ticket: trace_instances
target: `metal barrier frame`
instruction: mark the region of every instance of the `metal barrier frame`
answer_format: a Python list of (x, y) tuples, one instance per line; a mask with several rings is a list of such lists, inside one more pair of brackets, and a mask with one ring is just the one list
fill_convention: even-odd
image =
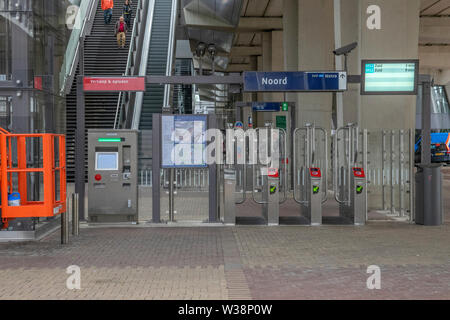
[[(287, 185), (283, 188), (284, 194), (283, 200), (279, 201), (279, 205), (280, 204), (284, 203), (287, 199), (287, 193), (286, 191), (288, 182), (287, 161), (286, 162), (287, 156), (286, 152), (287, 144), (287, 140), (286, 131), (283, 129), (279, 128), (273, 129), (275, 128), (270, 128), (270, 130), (279, 130), (280, 133), (281, 131), (284, 138), (285, 139), (279, 141), (283, 141), (284, 147), (285, 145), (284, 156), (281, 158), (284, 159), (283, 164), (284, 170), (283, 168), (284, 174), (284, 183)], [(255, 177), (258, 175), (255, 175), (256, 171), (255, 169), (257, 165), (258, 164), (253, 164), (252, 167), (253, 172), (252, 177), (253, 181), (252, 182), (252, 199), (255, 203), (265, 205), (263, 204), (268, 204), (268, 202), (261, 201), (261, 202), (256, 200), (255, 195)], [(259, 140), (259, 132), (260, 128), (255, 128), (257, 140), (258, 138)], [(281, 182), (281, 175), (279, 177), (279, 181)], [(245, 185), (244, 187), (244, 194), (245, 192)], [(281, 186), (281, 183), (280, 184), (279, 186)]]
[[(306, 150), (306, 154), (307, 158), (305, 161), (305, 167), (311, 167), (315, 161), (315, 151), (316, 147), (315, 140), (315, 129), (323, 132), (325, 140), (325, 151), (324, 149), (325, 157), (325, 173), (323, 176), (325, 177), (324, 181), (326, 188), (324, 194), (322, 198), (322, 204), (328, 201), (328, 173), (329, 169), (328, 162), (328, 134), (325, 128), (318, 127), (312, 126), (307, 126), (303, 128), (296, 128), (294, 131), (293, 140), (293, 156), (292, 154), (293, 162), (293, 170), (292, 174), (293, 180), (295, 176), (297, 160), (296, 155), (297, 151), (296, 144), (296, 140), (297, 132), (304, 130), (307, 132), (307, 143), (308, 145), (312, 139), (313, 142), (310, 147), (312, 151), (310, 159), (309, 154), (309, 150)], [(293, 185), (293, 197), (295, 201), (299, 204), (304, 205), (309, 205), (308, 201), (300, 200), (296, 198), (296, 182)], [(309, 132), (312, 131), (312, 137), (313, 138), (309, 139)]]
[[(66, 151), (65, 136), (56, 134), (12, 134), (3, 129), (0, 129), (0, 156), (1, 162), (0, 167), (1, 205), (1, 216), (4, 229), (8, 226), (8, 222), (16, 218), (43, 217), (52, 217), (66, 212)], [(42, 138), (43, 165), (39, 168), (27, 168), (26, 138)], [(27, 173), (38, 172), (43, 174), (44, 195), (42, 201), (28, 201), (27, 178)], [(13, 177), (14, 172), (18, 174), (18, 190), (21, 196), (21, 202), (20, 206), (9, 206), (8, 201), (8, 195), (13, 189)], [(18, 163), (17, 167), (13, 167), (12, 156), (12, 139), (17, 139), (17, 159)], [(59, 200), (56, 200), (55, 172), (59, 171), (59, 181), (60, 187)], [(58, 138), (59, 148), (59, 154), (55, 154), (55, 138)], [(55, 159), (59, 159), (59, 167), (55, 166)]]

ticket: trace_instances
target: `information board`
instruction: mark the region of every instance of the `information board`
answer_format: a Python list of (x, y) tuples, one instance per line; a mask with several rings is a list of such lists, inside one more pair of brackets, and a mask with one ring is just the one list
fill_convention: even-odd
[(207, 167), (206, 158), (206, 140), (207, 116), (199, 115), (162, 115), (162, 168)]
[(418, 60), (362, 60), (361, 95), (417, 95), (418, 79), (418, 70), (419, 72)]

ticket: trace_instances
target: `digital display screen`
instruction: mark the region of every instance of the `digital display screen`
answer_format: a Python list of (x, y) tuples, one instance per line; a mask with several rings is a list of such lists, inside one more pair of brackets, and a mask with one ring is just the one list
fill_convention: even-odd
[(96, 171), (117, 171), (118, 169), (118, 152), (96, 152), (95, 167)]
[(162, 116), (162, 168), (191, 167), (206, 167), (206, 140), (207, 116)]
[(362, 60), (362, 67), (361, 92), (362, 95), (417, 95), (418, 75), (418, 60), (406, 60), (402, 61), (394, 60), (390, 61)]

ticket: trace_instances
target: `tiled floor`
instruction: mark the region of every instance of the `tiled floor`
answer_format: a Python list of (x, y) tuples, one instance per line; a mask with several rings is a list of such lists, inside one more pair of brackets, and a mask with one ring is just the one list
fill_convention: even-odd
[[(444, 193), (446, 224), (439, 227), (426, 227), (400, 222), (371, 222), (362, 227), (344, 226), (299, 227), (295, 226), (266, 227), (262, 226), (214, 227), (155, 227), (145, 226), (102, 228), (83, 227), (79, 237), (71, 237), (70, 245), (60, 246), (57, 232), (39, 242), (0, 244), (0, 299), (249, 299), (450, 299), (450, 170), (445, 169)], [(81, 269), (81, 289), (72, 291), (66, 288), (66, 267), (77, 264)], [(372, 264), (381, 268), (381, 290), (367, 290), (367, 268)]]

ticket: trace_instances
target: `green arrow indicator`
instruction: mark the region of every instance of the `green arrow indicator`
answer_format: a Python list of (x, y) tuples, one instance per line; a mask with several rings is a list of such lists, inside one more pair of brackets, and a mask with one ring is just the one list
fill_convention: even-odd
[(271, 186), (270, 189), (270, 194), (274, 194), (276, 191), (276, 186)]

